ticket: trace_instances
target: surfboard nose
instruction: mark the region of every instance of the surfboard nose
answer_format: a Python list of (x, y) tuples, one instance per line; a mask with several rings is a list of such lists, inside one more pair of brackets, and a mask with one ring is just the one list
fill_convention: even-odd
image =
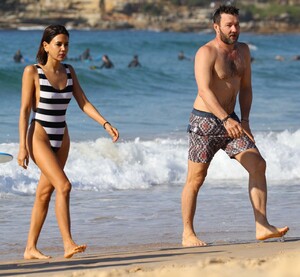
[(5, 163), (10, 161), (14, 158), (13, 157), (12, 155), (8, 153), (0, 152), (0, 163)]

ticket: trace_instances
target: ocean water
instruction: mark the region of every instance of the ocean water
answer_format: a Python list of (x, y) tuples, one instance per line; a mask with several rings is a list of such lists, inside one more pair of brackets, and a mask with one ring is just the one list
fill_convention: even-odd
[[(72, 230), (75, 241), (88, 244), (88, 253), (100, 251), (117, 251), (121, 248), (151, 244), (159, 245), (171, 244), (180, 245), (182, 228), (180, 205), (181, 191), (185, 181), (187, 169), (187, 140), (186, 127), (196, 92), (192, 59), (199, 47), (214, 37), (213, 33), (171, 33), (136, 31), (79, 31), (71, 30), (69, 60), (75, 69), (83, 89), (90, 100), (99, 110), (120, 132), (120, 140), (113, 144), (104, 130), (80, 111), (74, 98), (70, 103), (67, 118), (71, 140), (71, 150), (65, 171), (73, 185), (71, 201)], [(240, 40), (249, 43), (254, 61), (252, 65), (252, 76), (254, 97), (251, 115), (251, 126), (259, 149), (267, 162), (268, 194), (268, 215), (270, 222), (278, 226), (289, 225), (291, 229), (287, 237), (297, 237), (300, 233), (299, 205), (300, 157), (300, 62), (292, 60), (293, 56), (299, 55), (300, 34), (272, 35), (241, 34)], [(0, 52), (0, 116), (1, 120), (0, 151), (12, 153), (15, 158), (12, 162), (0, 165), (0, 260), (21, 258), (25, 247), (36, 186), (39, 178), (39, 170), (31, 160), (28, 170), (18, 167), (16, 160), (18, 149), (18, 121), (20, 102), (22, 74), (25, 65), (35, 62), (35, 56), (42, 34), (42, 30), (14, 31), (1, 30), (0, 35), (2, 46)], [(248, 175), (238, 163), (230, 159), (222, 152), (218, 152), (211, 165), (206, 182), (199, 194), (195, 226), (201, 238), (209, 243), (254, 241), (255, 237), (253, 215), (247, 191)], [(63, 254), (61, 239), (54, 213), (54, 194), (38, 246), (43, 252), (55, 256)], [(114, 69), (91, 70), (90, 66), (101, 64), (100, 57), (107, 53), (115, 65)], [(90, 48), (94, 60), (87, 62), (74, 61), (86, 48)], [(127, 68), (134, 53), (139, 55), (142, 68)], [(19, 48), (25, 57), (25, 64), (15, 64), (12, 57)], [(181, 49), (191, 60), (178, 61), (177, 55)], [(275, 60), (276, 54), (285, 57), (283, 61)]]

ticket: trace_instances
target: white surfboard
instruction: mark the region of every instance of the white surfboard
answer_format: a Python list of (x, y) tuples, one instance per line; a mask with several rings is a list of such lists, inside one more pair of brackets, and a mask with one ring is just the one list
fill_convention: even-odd
[(10, 161), (14, 158), (13, 157), (11, 154), (0, 152), (0, 163), (5, 163)]

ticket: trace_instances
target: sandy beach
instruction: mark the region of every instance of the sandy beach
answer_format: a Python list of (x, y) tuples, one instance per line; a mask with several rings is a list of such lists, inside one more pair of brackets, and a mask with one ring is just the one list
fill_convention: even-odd
[(45, 261), (31, 260), (33, 261), (19, 260), (0, 263), (0, 276), (96, 276), (103, 277), (126, 276), (170, 276), (174, 277), (178, 276), (199, 276), (200, 273), (210, 277), (219, 276), (251, 276), (277, 277), (281, 276), (296, 277), (300, 276), (300, 238), (289, 238), (284, 241), (277, 240), (266, 242), (232, 244), (212, 245), (206, 247), (194, 248), (183, 248), (178, 245), (160, 245), (142, 246), (122, 252), (117, 253), (93, 254), (82, 254), (68, 260), (61, 258), (55, 258)]

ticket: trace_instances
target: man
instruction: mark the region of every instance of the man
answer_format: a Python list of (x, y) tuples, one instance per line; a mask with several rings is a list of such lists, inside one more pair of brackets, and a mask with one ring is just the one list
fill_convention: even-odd
[[(214, 29), (217, 36), (198, 50), (195, 59), (195, 76), (198, 87), (198, 92), (190, 119), (189, 130), (189, 140), (188, 171), (186, 183), (182, 193), (182, 202), (183, 232), (182, 243), (184, 247), (199, 246), (206, 246), (205, 242), (200, 240), (195, 233), (193, 222), (196, 209), (197, 194), (205, 179), (209, 165), (214, 155), (219, 149), (223, 149), (230, 157), (235, 159), (249, 172), (249, 193), (254, 212), (256, 227), (256, 239), (261, 240), (283, 236), (289, 229), (288, 227), (278, 228), (269, 224), (266, 215), (266, 209), (267, 193), (265, 173), (266, 165), (255, 144), (249, 125), (249, 116), (252, 100), (251, 71), (251, 56), (247, 44), (238, 42), (240, 29), (239, 22), (239, 10), (233, 6), (220, 6), (213, 15)], [(241, 122), (233, 111), (238, 93), (239, 98), (241, 117)]]

